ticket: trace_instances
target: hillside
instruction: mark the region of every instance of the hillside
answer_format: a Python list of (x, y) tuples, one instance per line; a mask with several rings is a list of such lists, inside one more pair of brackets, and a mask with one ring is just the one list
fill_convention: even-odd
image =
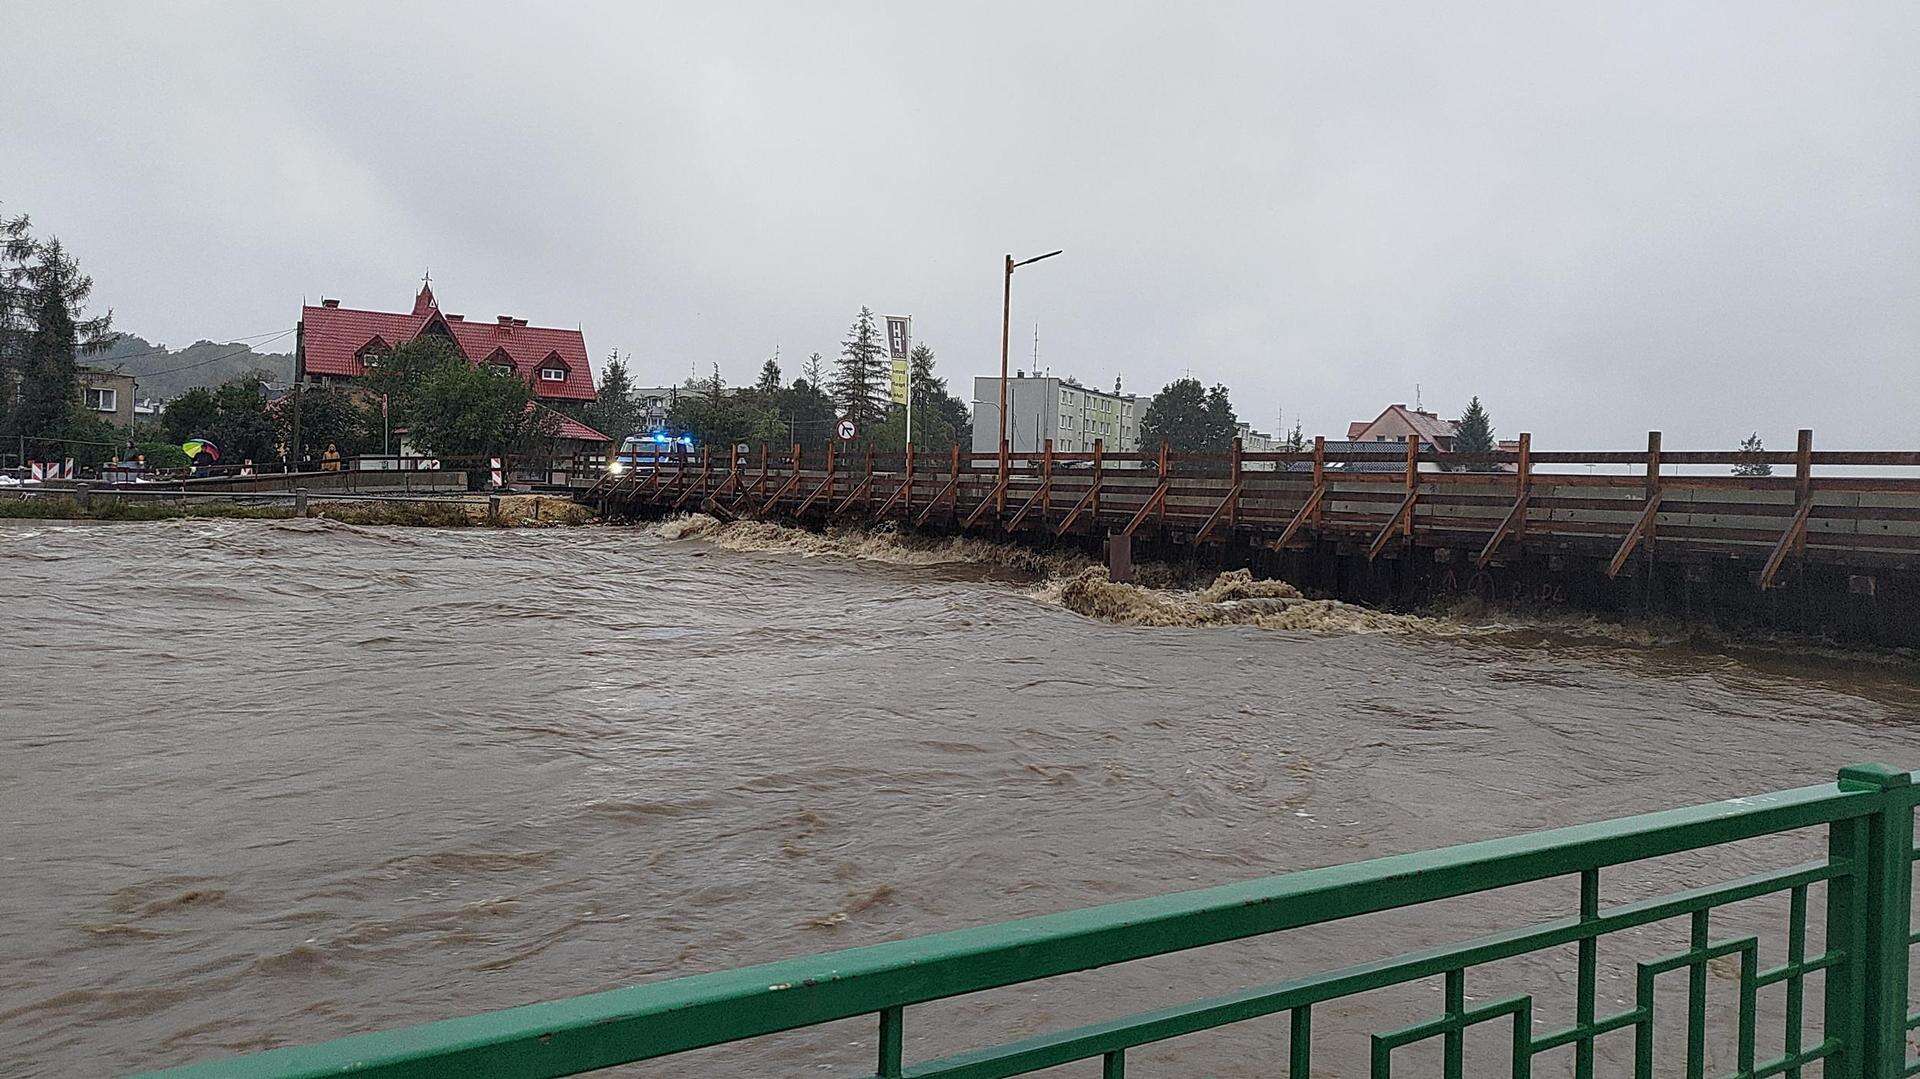
[(258, 370), (269, 382), (290, 383), (294, 374), (292, 352), (258, 352), (244, 343), (220, 343), (202, 340), (184, 348), (171, 349), (130, 334), (118, 334), (107, 348), (84, 356), (81, 362), (90, 367), (121, 370), (136, 377), (139, 397), (171, 398), (197, 386), (213, 386)]

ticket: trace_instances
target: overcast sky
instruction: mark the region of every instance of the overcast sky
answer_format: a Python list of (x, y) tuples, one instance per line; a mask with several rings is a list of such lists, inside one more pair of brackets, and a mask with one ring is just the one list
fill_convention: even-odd
[(1067, 253), (1015, 277), (1014, 364), (1051, 371), (1147, 393), (1185, 372), (1230, 385), (1240, 416), (1270, 431), (1281, 413), (1327, 435), (1414, 395), (1451, 417), (1477, 392), (1505, 437), (1530, 429), (1539, 448), (1633, 448), (1660, 427), (1670, 448), (1719, 448), (1757, 428), (1778, 449), (1809, 425), (1823, 447), (1914, 448), (1920, 425), (1920, 5), (1890, 4), (1004, 4), (113, 3), (13, 0), (0, 85), (0, 209), (26, 213), (78, 253), (120, 328), (175, 345), (292, 327), (302, 298), (404, 309), (427, 266), (445, 310), (584, 328), (591, 353), (630, 352), (638, 382), (676, 381), (717, 361), (729, 380), (749, 380), (777, 346), (789, 378), (809, 351), (833, 355), (858, 307), (910, 315), (960, 393), (997, 368), (1002, 254)]

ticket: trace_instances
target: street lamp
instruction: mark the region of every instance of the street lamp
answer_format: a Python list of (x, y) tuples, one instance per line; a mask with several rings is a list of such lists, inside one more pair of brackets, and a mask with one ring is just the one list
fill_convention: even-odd
[(1010, 254), (1005, 256), (1003, 299), (1003, 324), (998, 416), (999, 492), (996, 498), (996, 512), (1004, 512), (1005, 490), (1009, 468), (1008, 382), (1011, 281), (1015, 268), (1050, 258), (1064, 252), (1058, 250), (1016, 262)]

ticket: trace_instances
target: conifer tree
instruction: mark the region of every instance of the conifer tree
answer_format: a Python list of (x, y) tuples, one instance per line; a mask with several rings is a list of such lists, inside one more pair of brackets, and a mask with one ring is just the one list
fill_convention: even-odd
[(601, 383), (594, 400), (587, 408), (587, 423), (617, 441), (637, 432), (640, 425), (640, 412), (633, 398), (631, 377), (617, 350), (611, 353), (602, 373)]
[(1741, 443), (1739, 450), (1741, 459), (1732, 467), (1732, 473), (1737, 476), (1756, 477), (1772, 476), (1772, 467), (1762, 456), (1766, 451), (1762, 440), (1756, 431)]
[(870, 309), (863, 306), (851, 327), (836, 368), (833, 384), (833, 395), (842, 415), (852, 419), (861, 427), (876, 426), (886, 413), (889, 379), (884, 348), (874, 324), (874, 316)]
[(756, 392), (769, 397), (781, 388), (781, 371), (775, 359), (770, 358), (765, 361), (758, 381), (755, 386)]
[(1457, 424), (1453, 447), (1454, 451), (1466, 453), (1492, 452), (1496, 447), (1494, 432), (1489, 416), (1476, 394), (1472, 399)]
[(806, 384), (816, 390), (824, 392), (826, 388), (823, 357), (817, 352), (813, 352), (802, 369), (802, 378)]

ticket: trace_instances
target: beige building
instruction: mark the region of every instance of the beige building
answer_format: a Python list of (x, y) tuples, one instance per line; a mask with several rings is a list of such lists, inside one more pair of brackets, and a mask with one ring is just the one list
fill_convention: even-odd
[(132, 374), (81, 367), (76, 370), (84, 409), (123, 429), (131, 427), (134, 416), (136, 381)]

